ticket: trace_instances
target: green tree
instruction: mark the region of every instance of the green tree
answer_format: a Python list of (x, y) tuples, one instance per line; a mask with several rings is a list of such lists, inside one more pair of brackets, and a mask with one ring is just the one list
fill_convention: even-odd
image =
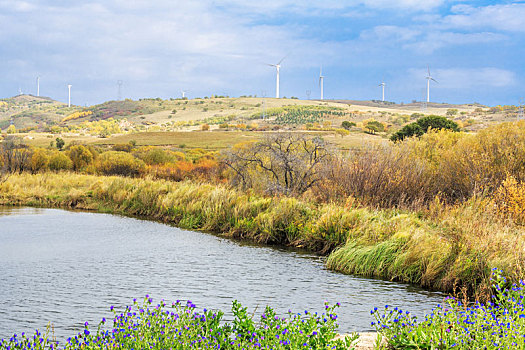
[(391, 136), (391, 140), (395, 142), (404, 140), (405, 138), (415, 136), (419, 137), (425, 133), (430, 129), (437, 130), (444, 129), (451, 130), (456, 132), (460, 130), (457, 123), (444, 117), (435, 115), (431, 115), (420, 118), (415, 122), (406, 125), (401, 129), (395, 133)]
[(56, 147), (58, 150), (62, 150), (65, 144), (65, 141), (61, 138), (56, 138)]
[(370, 121), (366, 123), (365, 128), (369, 130), (370, 133), (374, 134), (377, 132), (383, 132), (384, 130), (384, 125), (378, 121)]
[(356, 126), (356, 123), (348, 121), (343, 121), (341, 125), (341, 127), (347, 130), (351, 129), (352, 127)]

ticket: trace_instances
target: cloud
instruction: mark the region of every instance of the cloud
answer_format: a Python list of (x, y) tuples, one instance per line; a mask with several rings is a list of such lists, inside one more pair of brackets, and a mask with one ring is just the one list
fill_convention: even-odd
[[(439, 83), (439, 88), (454, 89), (470, 89), (483, 90), (491, 88), (500, 88), (511, 87), (515, 85), (517, 81), (515, 73), (511, 71), (498, 68), (489, 67), (479, 68), (439, 68), (433, 69), (431, 66), (431, 74)], [(426, 69), (410, 69), (408, 73), (414, 81), (423, 81), (427, 73)]]
[(439, 31), (434, 31), (425, 34), (423, 37), (416, 41), (404, 44), (404, 47), (423, 54), (431, 54), (437, 50), (442, 48), (454, 46), (459, 46), (481, 44), (485, 44), (493, 42), (500, 42), (507, 39), (504, 35), (489, 32), (473, 33), (463, 33)]
[(364, 40), (376, 41), (389, 42), (395, 44), (402, 42), (412, 41), (421, 35), (421, 30), (417, 29), (410, 28), (397, 26), (387, 25), (377, 26), (369, 30), (365, 30), (361, 33), (360, 38)]
[(413, 11), (430, 11), (440, 6), (444, 5), (448, 1), (444, 0), (363, 0), (362, 2), (367, 6), (372, 8), (387, 9), (393, 9), (395, 8)]
[(451, 28), (474, 29), (485, 28), (489, 27), (498, 30), (517, 32), (525, 32), (525, 27), (524, 23), (525, 15), (525, 3), (515, 3), (511, 4), (501, 4), (482, 7), (475, 7), (467, 5), (455, 5), (451, 10), (454, 14), (444, 17), (443, 21), (443, 25)]

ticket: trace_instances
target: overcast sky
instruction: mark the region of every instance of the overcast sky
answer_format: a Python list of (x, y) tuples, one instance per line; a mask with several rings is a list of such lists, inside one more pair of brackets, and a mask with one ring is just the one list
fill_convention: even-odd
[(525, 95), (525, 1), (437, 0), (181, 0), (0, 0), (0, 97), (9, 97), (17, 94), (19, 87), (25, 93), (36, 94), (36, 77), (41, 76), (41, 94), (62, 101), (67, 101), (67, 84), (72, 84), (72, 103), (81, 105), (98, 103), (117, 98), (117, 80), (123, 80), (122, 96), (135, 99), (145, 97), (179, 97), (181, 89), (188, 90), (187, 96), (194, 97), (214, 94), (275, 96), (275, 70), (264, 63), (276, 63), (284, 57), (281, 70), (281, 96), (306, 98), (306, 91), (311, 90), (311, 98), (319, 98), (318, 76), (321, 64), (325, 78), (325, 99), (381, 99), (380, 82), (386, 81), (386, 99), (397, 103), (423, 99), (427, 64), (438, 83), (431, 86), (431, 100), (437, 102), (499, 104), (517, 104)]

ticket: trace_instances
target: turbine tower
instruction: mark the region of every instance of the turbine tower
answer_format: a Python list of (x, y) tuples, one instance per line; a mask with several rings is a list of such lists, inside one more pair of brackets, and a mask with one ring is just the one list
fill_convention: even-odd
[(118, 90), (118, 100), (119, 102), (122, 98), (121, 94), (123, 82), (122, 80), (118, 80), (117, 82)]
[(184, 95), (189, 91), (185, 90), (181, 90), (183, 89), (180, 90), (183, 100), (186, 96)]
[(320, 69), (319, 83), (320, 89), (320, 99), (323, 100), (324, 98), (324, 76), (322, 74), (322, 66)]
[(275, 67), (276, 69), (276, 98), (279, 98), (280, 96), (280, 69), (282, 61), (284, 60), (286, 56), (285, 56), (276, 64), (266, 64), (269, 66)]
[(383, 80), (383, 82), (381, 82), (381, 84), (377, 85), (382, 87), (382, 102), (385, 102), (385, 88), (386, 84)]
[(72, 85), (70, 84), (68, 84), (68, 107), (71, 107), (71, 89)]
[(36, 79), (37, 87), (37, 95), (35, 96), (39, 97), (40, 93), (39, 94), (40, 88), (40, 78), (38, 75)]
[(427, 80), (427, 103), (431, 102), (430, 101), (430, 82), (431, 80), (437, 83), (439, 83), (431, 76), (429, 66), (427, 66), (427, 69), (428, 73), (426, 78)]

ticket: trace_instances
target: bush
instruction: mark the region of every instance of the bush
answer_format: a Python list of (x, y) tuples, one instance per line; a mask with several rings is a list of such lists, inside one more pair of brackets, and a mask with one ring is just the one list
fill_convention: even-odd
[(126, 152), (112, 151), (108, 151), (100, 155), (97, 161), (96, 170), (105, 175), (137, 176), (145, 172), (145, 163), (141, 160)]
[(47, 151), (44, 149), (40, 148), (36, 148), (33, 152), (31, 159), (31, 171), (34, 173), (47, 169), (49, 164), (50, 158)]
[(68, 152), (69, 157), (72, 161), (74, 171), (79, 171), (85, 168), (90, 165), (93, 161), (94, 157), (90, 150), (86, 147), (82, 145), (75, 145), (71, 146)]
[(50, 157), (48, 166), (50, 170), (57, 171), (64, 170), (68, 170), (72, 169), (73, 165), (73, 163), (69, 157), (65, 154), (61, 152), (57, 151), (54, 151), (52, 155)]

